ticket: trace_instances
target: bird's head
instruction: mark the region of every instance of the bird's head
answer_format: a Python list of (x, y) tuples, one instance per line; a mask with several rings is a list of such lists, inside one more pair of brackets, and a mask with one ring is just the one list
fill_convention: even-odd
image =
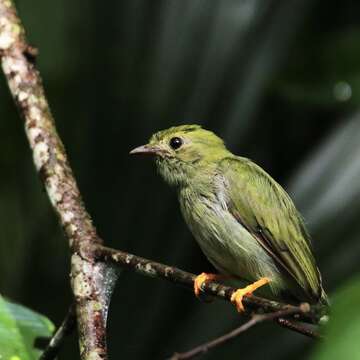
[(221, 138), (220, 138), (212, 132), (204, 129), (198, 125), (184, 125), (173, 127), (156, 133), (151, 137), (148, 144), (133, 149), (129, 154), (138, 154), (151, 155), (155, 157), (157, 166), (160, 173), (167, 182), (172, 185), (182, 186), (186, 185), (201, 172), (204, 173), (213, 166), (221, 159), (225, 157), (229, 154)]

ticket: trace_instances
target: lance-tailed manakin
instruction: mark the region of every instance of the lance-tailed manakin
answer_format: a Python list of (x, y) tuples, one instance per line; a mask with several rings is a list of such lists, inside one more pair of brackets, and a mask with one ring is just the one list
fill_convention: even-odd
[[(249, 159), (232, 154), (225, 146), (223, 140), (211, 132), (197, 125), (183, 125), (158, 132), (153, 135), (148, 144), (135, 148), (130, 154), (146, 154), (154, 156), (159, 172), (166, 182), (177, 189), (182, 214), (194, 237), (209, 260), (221, 274), (246, 281), (250, 285), (236, 291), (232, 297), (232, 301), (237, 307), (238, 311), (243, 311), (242, 298), (265, 284), (274, 296), (293, 303), (306, 302), (313, 304), (322, 303), (327, 305), (327, 297), (322, 286), (321, 276), (315, 261), (309, 236), (302, 218), (288, 194), (270, 175)], [(211, 274), (200, 274), (194, 283), (195, 294), (199, 295), (202, 282), (215, 277)]]

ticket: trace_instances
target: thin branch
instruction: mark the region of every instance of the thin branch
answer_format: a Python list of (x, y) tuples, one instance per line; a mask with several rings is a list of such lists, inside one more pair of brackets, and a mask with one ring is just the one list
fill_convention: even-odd
[(75, 328), (76, 324), (76, 312), (75, 307), (76, 306), (72, 305), (69, 310), (65, 318), (51, 339), (48, 345), (43, 352), (39, 359), (40, 360), (51, 360), (55, 359), (59, 352), (63, 344), (66, 337), (72, 333)]
[[(120, 267), (134, 271), (142, 275), (164, 279), (176, 284), (184, 286), (191, 290), (193, 289), (193, 285), (196, 275), (184, 271), (174, 267), (169, 266), (159, 263), (124, 252), (99, 245), (96, 245), (94, 252), (97, 259), (107, 262), (112, 262)], [(294, 320), (317, 324), (322, 314), (322, 308), (318, 306), (297, 306), (286, 304), (252, 295), (253, 296), (244, 296), (243, 303), (247, 311), (256, 311), (276, 313), (280, 311), (292, 312)], [(202, 284), (202, 289), (206, 294), (211, 295), (224, 300), (230, 301), (231, 296), (236, 289), (213, 281), (209, 281)], [(302, 325), (295, 327), (290, 323), (282, 323), (281, 325), (295, 331), (311, 337), (317, 337), (316, 333), (310, 334), (306, 331), (302, 331)]]
[(182, 353), (176, 353), (168, 360), (187, 360), (206, 353), (210, 350), (214, 348), (222, 345), (231, 340), (250, 329), (252, 327), (261, 322), (268, 321), (291, 315), (293, 315), (298, 311), (295, 309), (288, 309), (282, 310), (272, 313), (264, 314), (256, 314), (252, 316), (250, 320), (246, 322), (239, 327), (233, 330), (228, 333), (196, 347), (186, 352)]
[(302, 334), (305, 336), (312, 338), (319, 339), (319, 340), (323, 339), (323, 336), (319, 333), (305, 326), (302, 326), (301, 323), (297, 323), (292, 321), (288, 319), (281, 318), (277, 318), (275, 321), (281, 326), (288, 329)]
[(106, 358), (106, 299), (103, 298), (104, 266), (95, 263), (89, 244), (101, 243), (89, 215), (85, 209), (63, 145), (57, 133), (52, 115), (47, 102), (39, 73), (36, 69), (34, 58), (37, 52), (26, 42), (24, 29), (18, 16), (12, 0), (0, 0), (0, 52), (1, 64), (12, 95), (19, 111), (24, 120), (26, 133), (32, 150), (34, 163), (44, 185), (52, 205), (59, 218), (61, 224), (68, 239), (72, 254), (71, 280), (73, 292), (75, 297), (81, 354), (82, 359)]

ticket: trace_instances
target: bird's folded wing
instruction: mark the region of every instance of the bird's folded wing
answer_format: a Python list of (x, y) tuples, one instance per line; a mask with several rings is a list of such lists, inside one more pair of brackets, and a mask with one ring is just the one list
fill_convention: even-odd
[(262, 169), (248, 159), (239, 157), (233, 157), (222, 160), (220, 164), (219, 173), (223, 175), (224, 181), (224, 196), (228, 209), (241, 224), (250, 231), (274, 260), (279, 268), (287, 272), (305, 292), (310, 299), (316, 301), (320, 298), (322, 290), (320, 277), (311, 248), (310, 239), (300, 215), (285, 190)]

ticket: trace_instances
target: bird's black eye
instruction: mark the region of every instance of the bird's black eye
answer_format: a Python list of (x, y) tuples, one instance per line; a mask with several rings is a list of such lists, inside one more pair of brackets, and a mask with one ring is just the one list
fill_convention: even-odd
[(171, 138), (169, 143), (171, 148), (175, 150), (179, 148), (180, 148), (183, 143), (182, 139), (178, 137), (175, 137)]

